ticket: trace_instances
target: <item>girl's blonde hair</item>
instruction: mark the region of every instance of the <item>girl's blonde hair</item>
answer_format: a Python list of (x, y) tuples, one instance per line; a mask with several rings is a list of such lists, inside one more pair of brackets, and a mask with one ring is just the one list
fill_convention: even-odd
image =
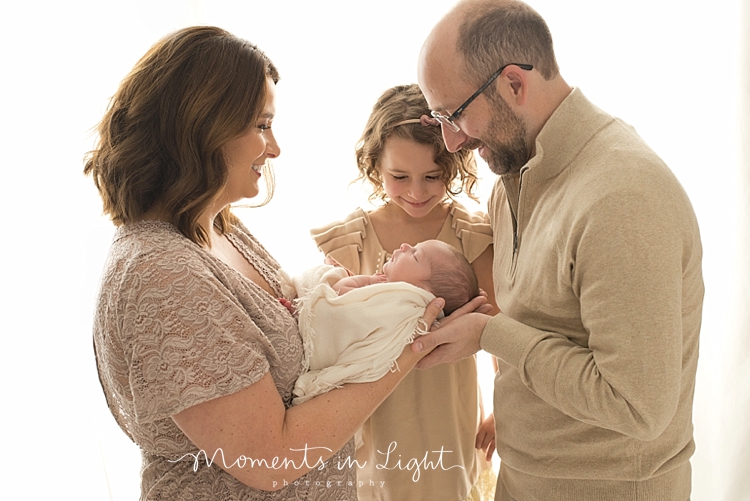
[(369, 196), (370, 201), (377, 199), (387, 201), (379, 163), (387, 137), (395, 136), (431, 146), (434, 153), (434, 162), (443, 169), (441, 177), (450, 198), (464, 193), (475, 201), (479, 200), (474, 192), (477, 181), (477, 170), (475, 158), (472, 151), (461, 150), (455, 153), (448, 152), (444, 143), (440, 126), (426, 125), (418, 122), (402, 123), (408, 120), (418, 120), (424, 115), (429, 116), (430, 112), (428, 105), (417, 84), (395, 86), (385, 91), (375, 104), (362, 135), (356, 146), (356, 160), (359, 171), (359, 175), (355, 181), (368, 181), (374, 189)]

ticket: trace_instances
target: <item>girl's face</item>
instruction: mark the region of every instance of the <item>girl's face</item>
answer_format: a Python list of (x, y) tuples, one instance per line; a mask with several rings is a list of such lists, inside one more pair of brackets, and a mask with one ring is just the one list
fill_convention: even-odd
[(219, 196), (221, 205), (225, 206), (243, 199), (256, 197), (259, 192), (259, 181), (261, 177), (261, 170), (267, 159), (277, 157), (281, 152), (271, 129), (271, 125), (275, 112), (275, 85), (269, 77), (266, 81), (267, 88), (264, 108), (254, 124), (242, 135), (226, 143), (223, 150), (227, 164), (228, 172), (227, 183)]
[(441, 178), (443, 169), (433, 161), (434, 152), (431, 146), (419, 143), (412, 140), (392, 136), (386, 139), (379, 164), (384, 190), (391, 202), (402, 209), (410, 216), (414, 218), (420, 218), (426, 216), (439, 204), (446, 198), (446, 188)]

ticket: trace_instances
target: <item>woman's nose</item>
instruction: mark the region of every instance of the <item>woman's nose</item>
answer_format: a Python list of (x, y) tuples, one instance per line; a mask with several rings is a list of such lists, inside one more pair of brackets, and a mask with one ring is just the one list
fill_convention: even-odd
[(265, 132), (271, 132), (267, 141), (266, 146), (266, 155), (270, 158), (277, 158), (280, 154), (280, 148), (271, 130)]

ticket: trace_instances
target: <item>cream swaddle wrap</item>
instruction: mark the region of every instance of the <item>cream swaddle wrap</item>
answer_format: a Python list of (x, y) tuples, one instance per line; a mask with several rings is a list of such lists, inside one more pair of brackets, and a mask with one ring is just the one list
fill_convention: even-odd
[(300, 330), (305, 350), (305, 365), (310, 370), (299, 377), (294, 388), (294, 403), (298, 404), (346, 383), (368, 382), (378, 380), (392, 369), (398, 357), (415, 336), (426, 332), (422, 319), (426, 306), (436, 297), (430, 292), (404, 282), (383, 283), (361, 287), (340, 296), (330, 287), (348, 274), (344, 268), (322, 265), (293, 278), (282, 272), (282, 291), (287, 298), (297, 296), (296, 305)]

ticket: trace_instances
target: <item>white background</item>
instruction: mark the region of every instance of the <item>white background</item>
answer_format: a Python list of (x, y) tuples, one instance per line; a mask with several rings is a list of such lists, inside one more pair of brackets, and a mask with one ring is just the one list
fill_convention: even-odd
[[(101, 117), (120, 80), (159, 37), (188, 24), (215, 24), (259, 45), (273, 60), (281, 72), (274, 128), (283, 153), (275, 162), (278, 194), (266, 208), (238, 212), (242, 219), (280, 261), (294, 273), (320, 260), (307, 230), (339, 218), (366, 202), (357, 186), (348, 186), (356, 174), (352, 152), (374, 101), (389, 86), (416, 81), (417, 52), (429, 30), (454, 2), (446, 0), (308, 1), (43, 1), (1, 7), (2, 113), (0, 202), (4, 216), (1, 314), (3, 405), (0, 421), (2, 441), (0, 497), (31, 499), (137, 499), (139, 455), (108, 413), (96, 376), (91, 339), (91, 319), (98, 278), (113, 229), (104, 217), (92, 181), (82, 176), (83, 154), (94, 145), (90, 130)], [(702, 229), (706, 294), (694, 417), (697, 452), (693, 459), (693, 501), (744, 501), (750, 499), (750, 431), (749, 289), (750, 277), (750, 176), (748, 165), (748, 1), (636, 0), (625, 2), (586, 0), (530, 0), (550, 24), (563, 76), (597, 105), (631, 123), (673, 169), (693, 201)], [(483, 165), (481, 188), (484, 203), (494, 177)]]

